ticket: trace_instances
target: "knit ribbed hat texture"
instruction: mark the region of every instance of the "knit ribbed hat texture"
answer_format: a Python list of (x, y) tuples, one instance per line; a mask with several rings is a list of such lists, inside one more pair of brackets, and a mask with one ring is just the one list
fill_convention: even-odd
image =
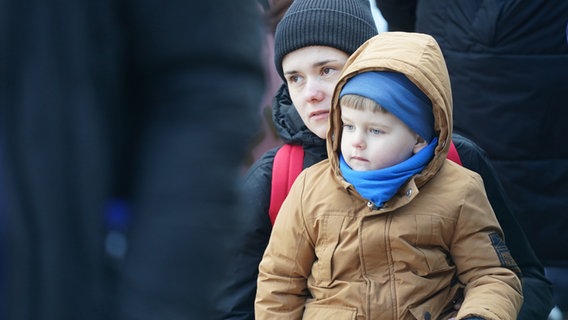
[(369, 0), (295, 0), (285, 14), (277, 26), (275, 34), (275, 66), (280, 76), (284, 79), (282, 67), (282, 60), (290, 52), (308, 46), (329, 46), (340, 50), (350, 55), (363, 43), (378, 33), (371, 11)]

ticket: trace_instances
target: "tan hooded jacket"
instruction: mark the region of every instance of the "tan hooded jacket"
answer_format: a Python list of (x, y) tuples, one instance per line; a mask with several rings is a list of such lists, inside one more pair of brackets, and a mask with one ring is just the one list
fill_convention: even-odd
[[(466, 295), (457, 319), (472, 315), (487, 319), (515, 319), (522, 303), (521, 283), (515, 271), (516, 266), (503, 240), (503, 234), (485, 194), (481, 178), (475, 173), (446, 160), (452, 130), (452, 104), (449, 78), (441, 51), (432, 36), (413, 33), (387, 32), (366, 41), (348, 60), (334, 94), (327, 143), (329, 159), (307, 169), (297, 178), (276, 220), (269, 244), (260, 265), (255, 311), (256, 319), (446, 319), (450, 317), (455, 301)], [(338, 99), (341, 89), (348, 79), (359, 73), (370, 71), (394, 71), (403, 73), (431, 99), (439, 142), (434, 157), (421, 173), (416, 175), (400, 188), (399, 192), (381, 208), (373, 208), (341, 175), (338, 156), (342, 126)]]

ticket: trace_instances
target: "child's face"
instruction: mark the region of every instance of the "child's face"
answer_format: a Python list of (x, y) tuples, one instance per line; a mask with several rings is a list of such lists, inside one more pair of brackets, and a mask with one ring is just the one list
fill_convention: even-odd
[(426, 146), (426, 142), (410, 129), (400, 120), (395, 116), (387, 112), (374, 112), (370, 110), (356, 110), (352, 108), (342, 106), (341, 108), (343, 127), (341, 138), (341, 151), (344, 158), (348, 165), (355, 171), (368, 171), (386, 168), (402, 162), (406, 160)]
[(345, 52), (331, 47), (319, 46), (309, 46), (293, 51), (285, 56), (282, 63), (283, 72), (287, 82), (291, 99), (306, 127), (319, 137), (325, 139), (328, 126), (329, 111), (331, 107), (331, 100), (334, 88), (338, 80), (340, 73), (348, 58), (348, 56)]

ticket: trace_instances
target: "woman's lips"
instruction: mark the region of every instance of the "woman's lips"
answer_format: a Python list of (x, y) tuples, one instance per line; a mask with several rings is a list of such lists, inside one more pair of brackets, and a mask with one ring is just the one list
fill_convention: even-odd
[(325, 110), (320, 110), (322, 111), (316, 111), (311, 113), (310, 116), (311, 119), (318, 120), (326, 118), (329, 116), (329, 111)]

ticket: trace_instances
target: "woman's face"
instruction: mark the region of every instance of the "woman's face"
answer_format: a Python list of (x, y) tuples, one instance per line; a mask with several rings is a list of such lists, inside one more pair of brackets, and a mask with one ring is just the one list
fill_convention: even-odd
[(348, 59), (348, 55), (342, 51), (331, 47), (321, 46), (309, 46), (293, 51), (285, 56), (282, 62), (283, 72), (288, 86), (291, 99), (306, 127), (319, 137), (325, 139), (329, 124), (328, 119), (331, 106), (331, 100), (334, 89), (342, 69)]

